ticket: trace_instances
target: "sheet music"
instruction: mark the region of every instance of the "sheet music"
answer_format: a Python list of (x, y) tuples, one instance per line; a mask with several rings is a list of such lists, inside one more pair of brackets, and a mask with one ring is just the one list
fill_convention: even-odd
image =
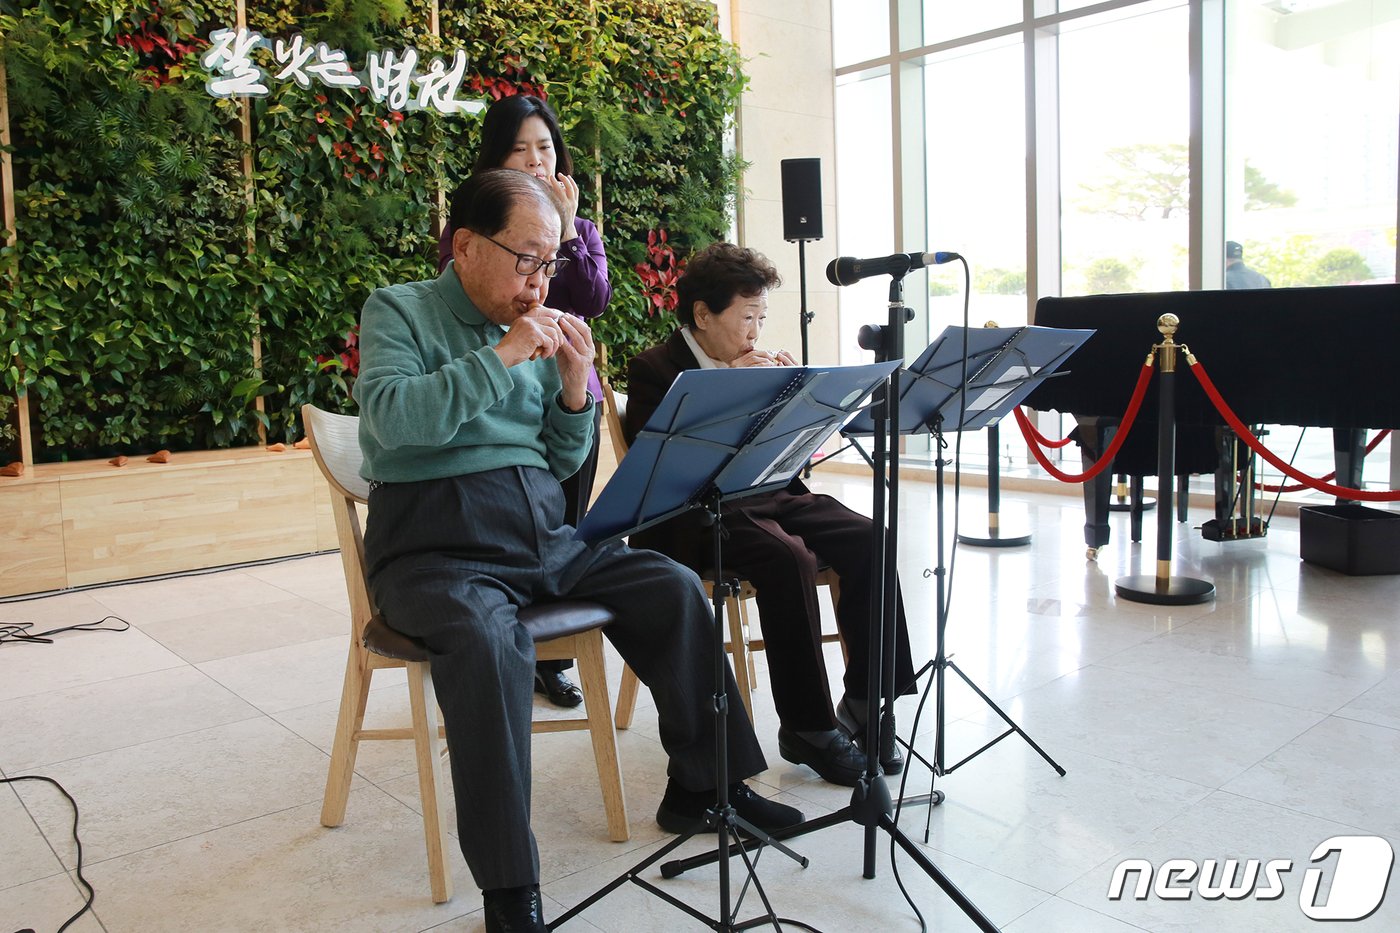
[[(967, 412), (980, 412), (994, 407), (1005, 395), (1006, 384), (1029, 378), (1039, 372), (1042, 367), (1037, 366), (1013, 365), (997, 377), (997, 382), (985, 388), (968, 401)], [(992, 366), (991, 362), (984, 370)]]

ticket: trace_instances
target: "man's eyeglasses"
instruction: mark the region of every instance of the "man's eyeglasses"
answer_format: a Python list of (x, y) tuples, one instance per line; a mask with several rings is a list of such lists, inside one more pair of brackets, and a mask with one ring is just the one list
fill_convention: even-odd
[(565, 257), (547, 260), (528, 254), (517, 252), (483, 233), (479, 234), (495, 245), (516, 257), (515, 269), (518, 275), (529, 276), (542, 269), (546, 278), (553, 278), (570, 260)]

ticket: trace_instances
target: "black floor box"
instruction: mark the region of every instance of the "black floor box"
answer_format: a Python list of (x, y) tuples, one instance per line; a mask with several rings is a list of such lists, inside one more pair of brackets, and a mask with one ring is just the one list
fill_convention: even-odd
[(1308, 506), (1300, 509), (1300, 555), (1302, 560), (1352, 575), (1400, 574), (1400, 514), (1369, 508), (1354, 504), (1328, 506)]

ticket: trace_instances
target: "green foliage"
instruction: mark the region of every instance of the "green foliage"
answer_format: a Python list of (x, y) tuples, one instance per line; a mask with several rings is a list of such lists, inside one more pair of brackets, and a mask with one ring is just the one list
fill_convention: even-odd
[(941, 268), (930, 268), (927, 275), (929, 292), (930, 297), (947, 296), (961, 294), (963, 284), (963, 280), (960, 270), (951, 269), (945, 266)]
[[(102, 456), (123, 450), (214, 447), (254, 443), (261, 423), (273, 440), (296, 438), (301, 404), (346, 409), (354, 373), (353, 332), (360, 307), (375, 286), (428, 277), (435, 267), (438, 199), (466, 175), (476, 151), (479, 115), (391, 112), (365, 92), (270, 81), (271, 95), (251, 101), (252, 147), (242, 143), (241, 103), (210, 98), (200, 60), (211, 30), (234, 25), (233, 0), (43, 0), (0, 15), (0, 53), (6, 63), (16, 166), (17, 244), (0, 250), (0, 279), (11, 285), (0, 325), (4, 393), (28, 390), (39, 460)], [(736, 52), (716, 35), (713, 6), (700, 0), (564, 0), (545, 14), (524, 15), (514, 0), (441, 0), (441, 38), (429, 34), (428, 0), (271, 0), (248, 4), (249, 26), (270, 39), (304, 35), (345, 51), (358, 69), (368, 49), (416, 47), (425, 58), (465, 50), (470, 68), (461, 96), (489, 98), (519, 91), (545, 94), (562, 118), (588, 215), (604, 228), (615, 298), (594, 330), (612, 349), (613, 370), (671, 330), (634, 268), (647, 259), (647, 233), (664, 227), (680, 257), (724, 234), (742, 165), (723, 151), (724, 135), (744, 84)], [(13, 439), (8, 402), (0, 412), (0, 440)]]
[(978, 271), (974, 279), (974, 291), (979, 294), (1022, 295), (1026, 294), (1026, 277), (1024, 271), (995, 268)]
[(1112, 257), (1102, 257), (1091, 262), (1085, 270), (1086, 294), (1099, 294), (1122, 293), (1134, 291), (1137, 269), (1128, 263)]
[(1261, 210), (1273, 207), (1293, 207), (1298, 200), (1296, 195), (1266, 178), (1261, 171), (1246, 160), (1244, 164), (1244, 174), (1245, 210)]
[(0, 458), (5, 463), (18, 459), (17, 452), (18, 431), (16, 425), (12, 423), (12, 415), (16, 405), (16, 400), (6, 395), (0, 395), (0, 443)]
[(595, 341), (607, 348), (606, 358), (599, 367), (600, 375), (620, 391), (626, 391), (627, 361), (639, 350), (654, 345), (668, 335), (674, 326), (672, 319), (651, 313), (651, 302), (636, 271), (614, 264), (609, 266), (613, 295), (606, 313), (590, 322)]
[(1189, 201), (1189, 152), (1184, 144), (1143, 144), (1110, 148), (1105, 154), (1115, 167), (1106, 174), (1102, 184), (1081, 186), (1085, 193), (1080, 208), (1092, 213), (1106, 213), (1137, 220), (1170, 217), (1174, 211), (1186, 211)]
[(1274, 287), (1295, 287), (1348, 284), (1373, 278), (1373, 272), (1358, 251), (1350, 247), (1329, 247), (1312, 235), (1294, 235), (1286, 238), (1256, 243), (1247, 242), (1243, 244), (1246, 263), (1268, 277)]
[[(1137, 220), (1171, 217), (1173, 213), (1187, 211), (1189, 203), (1189, 150), (1185, 144), (1143, 144), (1111, 148), (1105, 154), (1114, 167), (1098, 185), (1081, 185), (1084, 194), (1080, 201), (1081, 209), (1094, 213), (1106, 213)], [(1293, 207), (1298, 196), (1268, 179), (1261, 171), (1245, 160), (1243, 184), (1246, 210), (1261, 210), (1274, 207)]]
[(1331, 250), (1318, 259), (1315, 266), (1317, 285), (1341, 285), (1363, 281), (1372, 277), (1372, 271), (1362, 255), (1353, 248), (1345, 247)]
[(1242, 241), (1245, 262), (1268, 278), (1274, 287), (1293, 287), (1314, 284), (1311, 280), (1318, 252), (1315, 236), (1296, 233), (1292, 236), (1261, 242)]

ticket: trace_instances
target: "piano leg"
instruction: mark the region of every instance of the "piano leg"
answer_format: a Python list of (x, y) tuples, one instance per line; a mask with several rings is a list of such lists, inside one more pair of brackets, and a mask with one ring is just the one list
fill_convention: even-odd
[[(1084, 527), (1084, 538), (1088, 551), (1086, 557), (1095, 560), (1097, 549), (1109, 543), (1109, 516), (1113, 477), (1109, 470), (1105, 470), (1093, 479), (1083, 484), (1086, 519)], [(1101, 452), (1107, 447), (1117, 429), (1117, 419), (1094, 416), (1076, 417), (1079, 428), (1079, 440), (1082, 466), (1087, 469), (1097, 461)]]
[[(1365, 432), (1355, 429), (1333, 428), (1334, 461), (1336, 472), (1335, 484), (1355, 489), (1361, 488), (1364, 460)], [(1343, 504), (1353, 501), (1338, 497), (1335, 504)]]

